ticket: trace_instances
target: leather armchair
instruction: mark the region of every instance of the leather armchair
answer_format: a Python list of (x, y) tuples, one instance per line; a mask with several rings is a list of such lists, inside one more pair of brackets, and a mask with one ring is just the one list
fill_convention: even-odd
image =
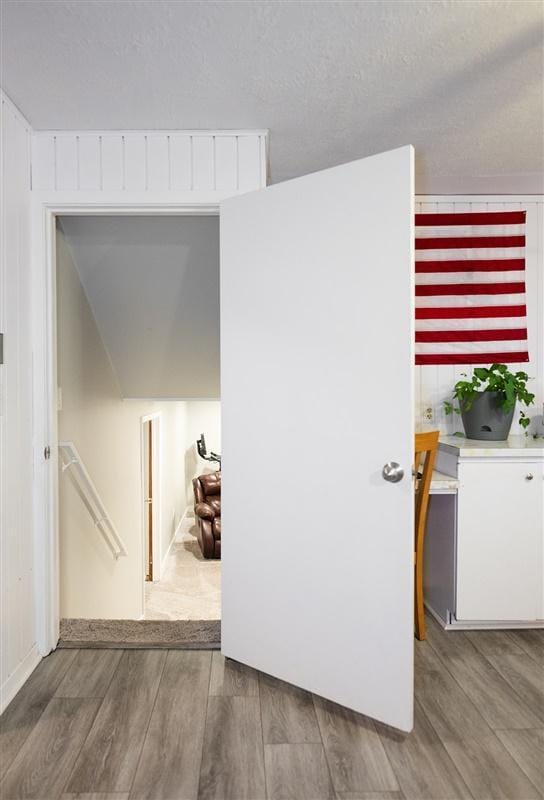
[(193, 479), (193, 486), (195, 502), (195, 516), (197, 527), (197, 538), (204, 558), (221, 558), (221, 471), (202, 475)]

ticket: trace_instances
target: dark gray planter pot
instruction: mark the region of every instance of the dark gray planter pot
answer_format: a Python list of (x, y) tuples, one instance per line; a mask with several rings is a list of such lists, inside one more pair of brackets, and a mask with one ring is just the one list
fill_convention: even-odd
[(468, 411), (462, 410), (461, 414), (466, 436), (470, 439), (494, 441), (506, 440), (509, 434), (515, 409), (506, 412), (499, 406), (503, 396), (498, 392), (481, 392), (474, 400), (471, 407)]

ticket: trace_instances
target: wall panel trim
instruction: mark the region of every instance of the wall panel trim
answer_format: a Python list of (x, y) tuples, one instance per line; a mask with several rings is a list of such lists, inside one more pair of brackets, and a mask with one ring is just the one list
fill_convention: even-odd
[[(165, 130), (125, 131), (41, 131), (32, 133), (33, 190), (51, 192), (71, 190), (75, 192), (87, 191), (91, 188), (104, 193), (119, 190), (128, 194), (159, 190), (175, 194), (180, 191), (206, 192), (222, 198), (264, 187), (268, 173), (268, 132), (264, 130), (221, 130), (215, 131)], [(233, 164), (233, 151), (237, 155)]]

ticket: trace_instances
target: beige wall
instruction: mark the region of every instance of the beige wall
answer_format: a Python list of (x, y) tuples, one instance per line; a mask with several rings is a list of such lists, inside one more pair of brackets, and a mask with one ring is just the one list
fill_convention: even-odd
[(92, 522), (67, 473), (60, 476), (60, 587), (61, 617), (114, 618), (138, 618), (143, 612), (144, 559), (143, 554), (141, 446), (141, 416), (157, 412), (161, 413), (161, 542), (163, 556), (186, 507), (185, 455), (187, 447), (187, 403), (174, 401), (121, 400), (118, 385), (63, 233), (59, 229), (57, 237), (57, 298), (58, 384), (61, 390), (62, 407), (59, 413), (59, 441), (73, 441), (129, 553), (128, 557), (114, 561)]

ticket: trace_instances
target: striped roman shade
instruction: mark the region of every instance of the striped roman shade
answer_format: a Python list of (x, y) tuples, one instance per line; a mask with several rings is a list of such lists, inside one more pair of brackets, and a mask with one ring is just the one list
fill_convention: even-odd
[(416, 214), (415, 268), (416, 274), (416, 365), (458, 364), (518, 363), (528, 361), (525, 285), (525, 211), (501, 212), (435, 213)]

